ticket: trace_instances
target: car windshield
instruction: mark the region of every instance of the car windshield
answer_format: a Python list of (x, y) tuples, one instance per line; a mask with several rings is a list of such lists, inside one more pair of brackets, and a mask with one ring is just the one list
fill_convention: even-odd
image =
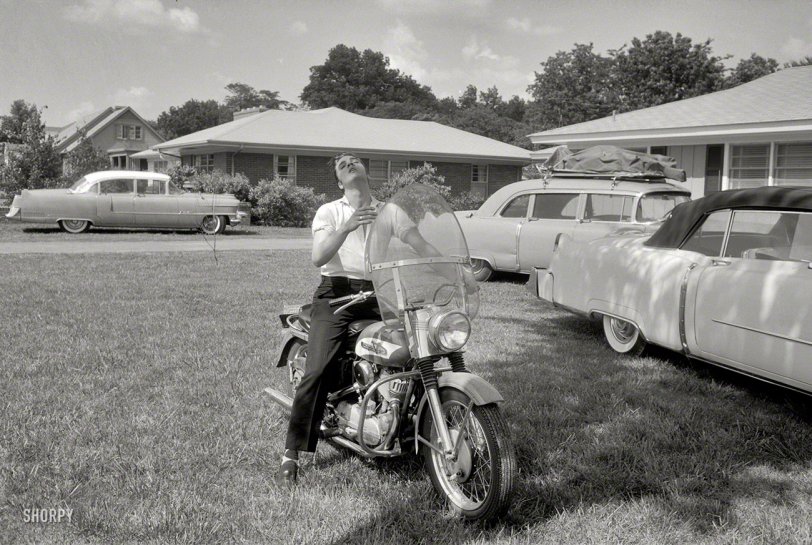
[(87, 177), (85, 176), (74, 183), (70, 188), (71, 191), (77, 193), (85, 192), (92, 186), (92, 182), (88, 181)]
[(637, 211), (637, 222), (651, 222), (663, 220), (671, 211), (676, 205), (686, 202), (690, 200), (690, 195), (683, 193), (673, 193), (666, 192), (662, 193), (652, 193), (644, 194), (640, 199)]

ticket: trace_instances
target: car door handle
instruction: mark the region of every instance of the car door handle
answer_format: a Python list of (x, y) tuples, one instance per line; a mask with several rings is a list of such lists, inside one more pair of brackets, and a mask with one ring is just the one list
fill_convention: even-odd
[(713, 259), (712, 261), (712, 265), (715, 266), (729, 266), (732, 262), (720, 259)]

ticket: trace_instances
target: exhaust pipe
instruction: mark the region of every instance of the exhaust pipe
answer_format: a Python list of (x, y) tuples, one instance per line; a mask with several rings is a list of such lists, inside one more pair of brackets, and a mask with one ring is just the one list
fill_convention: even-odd
[(263, 390), (271, 397), (271, 399), (280, 405), (288, 411), (291, 411), (293, 401), (290, 397), (283, 393), (270, 387)]

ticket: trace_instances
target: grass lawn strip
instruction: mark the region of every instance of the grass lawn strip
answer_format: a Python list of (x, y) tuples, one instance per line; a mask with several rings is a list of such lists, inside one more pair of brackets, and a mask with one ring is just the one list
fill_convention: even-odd
[[(663, 350), (648, 358), (623, 358), (611, 352), (592, 323), (557, 311), (531, 298), (522, 284), (509, 280), (482, 285), (482, 306), (466, 356), (470, 367), (493, 383), (507, 399), (503, 407), (517, 448), (521, 478), (509, 517), (490, 527), (465, 524), (448, 515), (417, 460), (367, 461), (325, 445), (303, 471), (301, 486), (292, 492), (278, 488), (274, 481), (286, 427), (286, 417), (261, 391), (285, 377), (272, 367), (277, 356), (278, 312), (284, 303), (307, 302), (319, 277), (304, 251), (221, 253), (218, 264), (206, 253), (72, 256), (0, 256), (5, 317), (0, 323), (4, 362), (0, 369), (0, 535), (21, 543), (521, 543), (806, 543), (812, 534), (812, 426), (793, 396), (693, 364)], [(21, 509), (66, 507), (75, 510), (71, 524), (25, 524)]]

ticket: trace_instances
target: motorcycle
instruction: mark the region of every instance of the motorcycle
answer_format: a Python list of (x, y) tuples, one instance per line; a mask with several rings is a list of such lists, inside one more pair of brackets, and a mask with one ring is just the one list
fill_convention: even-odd
[[(509, 505), (516, 476), (515, 450), (499, 405), (504, 399), (490, 383), (466, 369), (463, 350), (471, 334), (471, 321), (478, 311), (479, 299), (464, 235), (451, 208), (435, 190), (416, 183), (401, 190), (382, 208), (368, 235), (365, 260), (375, 290), (331, 300), (336, 312), (375, 296), (383, 320), (361, 320), (351, 323), (346, 352), (341, 363), (344, 384), (329, 394), (320, 436), (365, 457), (395, 457), (410, 454), (422, 455), (434, 488), (458, 514), (469, 520), (492, 518), (504, 512)], [(287, 368), (287, 392), (266, 388), (272, 399), (289, 411), (306, 363), (310, 305), (285, 309), (280, 317), (285, 333), (277, 366)]]

